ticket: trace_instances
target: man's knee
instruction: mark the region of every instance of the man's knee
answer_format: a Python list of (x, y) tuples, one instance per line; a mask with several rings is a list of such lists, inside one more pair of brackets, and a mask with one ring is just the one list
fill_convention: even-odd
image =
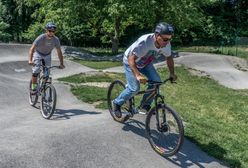
[(140, 88), (139, 86), (134, 86), (136, 87), (131, 87), (129, 88), (132, 94), (137, 94), (135, 93), (139, 92)]
[(39, 73), (32, 73), (32, 77), (38, 77)]

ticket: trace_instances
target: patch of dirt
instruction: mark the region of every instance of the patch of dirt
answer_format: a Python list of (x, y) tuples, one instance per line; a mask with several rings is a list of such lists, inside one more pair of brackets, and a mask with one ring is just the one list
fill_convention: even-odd
[(203, 71), (198, 70), (190, 68), (188, 68), (189, 72), (193, 75), (202, 77), (206, 77), (211, 78), (211, 76), (205, 72)]
[(110, 84), (109, 82), (89, 82), (77, 84), (73, 83), (65, 82), (62, 83), (67, 84), (73, 86), (92, 86), (104, 88), (108, 88)]
[(110, 83), (108, 82), (89, 82), (85, 83), (82, 83), (82, 85), (93, 86), (97, 87), (101, 87), (105, 88), (109, 87)]
[(231, 56), (226, 56), (226, 59), (237, 69), (241, 71), (247, 72), (248, 70), (248, 63), (245, 59), (237, 57)]

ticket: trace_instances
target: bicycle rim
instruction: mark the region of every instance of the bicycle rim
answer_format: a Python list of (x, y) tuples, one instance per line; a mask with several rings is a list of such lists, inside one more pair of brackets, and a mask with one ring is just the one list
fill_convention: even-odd
[[(158, 108), (158, 112), (159, 113), (155, 114), (156, 109), (154, 108), (150, 111), (147, 117), (146, 122), (146, 129), (147, 135), (149, 142), (154, 150), (162, 156), (166, 157), (174, 155), (178, 152), (183, 142), (184, 136), (184, 130), (181, 118), (179, 116), (176, 112), (169, 107), (165, 105), (160, 105)], [(158, 116), (158, 121), (157, 119)], [(159, 122), (159, 127), (158, 125)]]
[(54, 113), (56, 105), (56, 91), (53, 85), (46, 85), (43, 91), (42, 97), (41, 100), (41, 109), (40, 109), (42, 116), (46, 119), (50, 119)]
[(125, 89), (125, 85), (122, 81), (118, 80), (112, 82), (110, 86), (109, 86), (107, 98), (108, 105), (109, 111), (111, 115), (115, 121), (122, 122), (122, 123), (129, 119), (130, 110), (131, 104), (131, 100), (125, 102), (121, 107), (122, 117), (120, 118), (116, 117), (113, 110), (113, 103), (112, 105), (113, 100), (119, 96), (121, 92)]
[(30, 105), (35, 106), (38, 100), (38, 94), (36, 93), (37, 94), (32, 94), (32, 88), (31, 90), (32, 81), (32, 79), (29, 84), (29, 101)]

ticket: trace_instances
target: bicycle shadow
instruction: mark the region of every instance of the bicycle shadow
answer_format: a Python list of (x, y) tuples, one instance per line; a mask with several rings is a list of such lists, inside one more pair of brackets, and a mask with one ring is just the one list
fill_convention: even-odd
[(83, 115), (96, 115), (101, 114), (101, 112), (87, 111), (79, 109), (56, 109), (55, 113), (54, 113), (52, 118), (50, 119), (55, 120), (64, 120), (69, 119), (74, 116)]
[[(199, 147), (194, 144), (187, 139), (186, 140), (186, 136), (182, 147), (178, 153), (174, 156), (166, 158), (165, 159), (180, 167), (189, 167), (194, 166), (202, 168), (206, 167), (206, 164), (210, 164), (210, 163), (214, 166), (212, 167), (217, 167), (221, 166), (225, 167), (227, 166), (223, 163), (212, 157), (207, 155), (206, 153), (199, 149)], [(122, 129), (125, 131), (131, 131), (136, 134), (142, 137), (147, 138), (146, 136), (145, 125), (144, 123), (134, 119), (130, 119), (125, 123)], [(204, 146), (202, 145), (198, 145), (200, 146), (204, 149), (210, 148), (214, 148), (221, 156), (219, 155), (220, 158), (224, 158), (224, 156), (227, 152), (222, 148), (218, 145), (213, 143), (208, 144)], [(237, 160), (230, 160), (224, 159), (227, 161), (233, 163), (232, 165), (238, 166), (242, 164)]]

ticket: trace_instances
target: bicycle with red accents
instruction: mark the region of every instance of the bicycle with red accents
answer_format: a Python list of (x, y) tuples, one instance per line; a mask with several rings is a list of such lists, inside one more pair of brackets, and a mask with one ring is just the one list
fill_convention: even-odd
[(164, 157), (168, 157), (176, 154), (180, 149), (183, 143), (184, 139), (184, 128), (182, 120), (179, 114), (165, 103), (165, 97), (160, 94), (160, 86), (170, 81), (173, 83), (172, 78), (169, 78), (162, 82), (148, 81), (147, 82), (148, 85), (153, 85), (154, 87), (150, 89), (138, 92), (136, 95), (144, 94), (147, 93), (151, 93), (149, 97), (139, 106), (136, 108), (135, 106), (134, 97), (125, 102), (121, 107), (122, 116), (120, 118), (116, 117), (113, 110), (113, 106), (112, 101), (125, 89), (125, 85), (121, 80), (116, 80), (109, 85), (107, 98), (108, 106), (110, 113), (114, 120), (123, 123), (136, 114), (142, 112), (139, 112), (140, 108), (144, 104), (151, 99), (154, 99), (155, 105), (154, 107), (150, 109), (146, 117), (146, 122), (145, 122), (147, 138), (152, 148), (159, 154)]

